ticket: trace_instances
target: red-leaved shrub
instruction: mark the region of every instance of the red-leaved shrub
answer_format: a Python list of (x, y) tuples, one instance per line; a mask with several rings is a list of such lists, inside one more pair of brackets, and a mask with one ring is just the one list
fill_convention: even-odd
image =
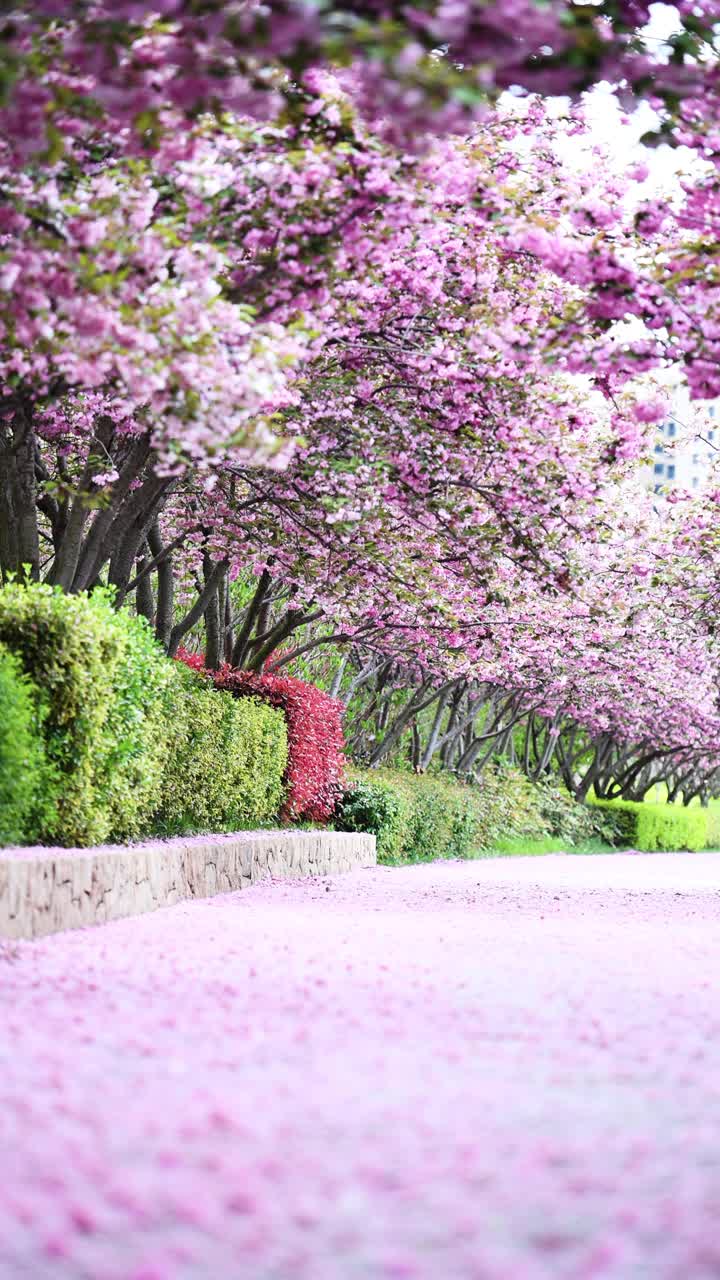
[[(216, 671), (206, 671), (217, 688), (239, 696), (255, 696), (282, 710), (286, 718), (288, 734), (288, 764), (286, 774), (286, 798), (282, 817), (292, 820), (326, 821), (331, 817), (344, 786), (344, 740), (342, 726), (343, 705), (313, 685), (291, 677), (234, 670), (227, 665)], [(201, 656), (180, 650), (177, 657), (195, 670), (205, 672)]]
[(192, 653), (180, 646), (177, 652), (177, 660), (182, 661), (185, 665), (198, 672), (205, 675), (209, 678), (214, 674), (205, 667), (203, 656), (199, 653)]

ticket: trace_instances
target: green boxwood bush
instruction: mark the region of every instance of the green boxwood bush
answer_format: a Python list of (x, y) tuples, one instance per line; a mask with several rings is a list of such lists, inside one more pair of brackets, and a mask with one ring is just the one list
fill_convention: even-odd
[(640, 803), (620, 800), (606, 801), (592, 800), (593, 805), (607, 814), (614, 828), (613, 843), (617, 846), (627, 846), (646, 852), (682, 850), (698, 851), (708, 847), (708, 812), (700, 807), (687, 807), (663, 803)]
[(0, 728), (0, 803), (4, 809), (0, 837), (5, 844), (35, 842), (81, 846), (150, 835), (240, 828), (270, 823), (281, 809), (288, 750), (287, 728), (282, 711), (252, 698), (239, 700), (213, 689), (206, 680), (163, 655), (144, 619), (114, 608), (108, 591), (72, 596), (46, 585), (10, 583), (0, 590), (0, 643), (7, 647), (0, 674), (0, 703), (7, 732)]
[(288, 757), (288, 734), (283, 712), (251, 697), (236, 699), (230, 694), (215, 690), (206, 679), (180, 663), (173, 663), (173, 681), (166, 700), (168, 750), (159, 804), (152, 826), (160, 833), (170, 835), (201, 831), (225, 831), (266, 824), (276, 819), (284, 799), (283, 779)]
[(390, 860), (402, 857), (405, 853), (409, 805), (401, 791), (387, 779), (366, 779), (356, 778), (344, 792), (335, 814), (334, 823), (336, 829), (351, 832), (363, 832), (373, 834), (376, 838), (378, 855)]
[(120, 653), (113, 680), (113, 696), (105, 729), (103, 745), (105, 753), (102, 771), (98, 770), (98, 801), (108, 814), (109, 838), (124, 841), (145, 834), (160, 800), (172, 729), (172, 721), (168, 716), (168, 701), (176, 672), (159, 647), (145, 619), (121, 610), (112, 613), (112, 620), (121, 638)]
[(0, 644), (0, 846), (24, 843), (35, 839), (42, 817), (50, 775), (40, 732), (37, 691), (22, 673), (17, 658)]
[(158, 801), (166, 746), (163, 728), (163, 698), (172, 678), (172, 668), (156, 645), (145, 621), (113, 608), (111, 595), (102, 589), (88, 595), (68, 595), (45, 584), (10, 583), (0, 590), (0, 639), (16, 656), (23, 670), (32, 680), (51, 776), (46, 788), (46, 803), (38, 837), (44, 842), (75, 846), (100, 843), (112, 837), (124, 839), (140, 834)]

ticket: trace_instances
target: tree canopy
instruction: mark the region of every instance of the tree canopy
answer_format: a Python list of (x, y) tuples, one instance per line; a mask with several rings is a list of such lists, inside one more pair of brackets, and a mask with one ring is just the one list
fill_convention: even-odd
[[(697, 401), (720, 395), (717, 254), (719, 148), (713, 6), (679, 6), (675, 33), (663, 42), (645, 36), (646, 6), (610, 4), (358, 6), (52, 3), (47, 0), (5, 17), (0, 272), (0, 565), (4, 576), (28, 573), (75, 592), (107, 582), (149, 617), (170, 653), (204, 620), (208, 660), (259, 669), (334, 645), (347, 679), (401, 680), (417, 703), (507, 694), (509, 719), (526, 716), (570, 762), (578, 740), (637, 775), (654, 759), (713, 778), (720, 739), (715, 624), (718, 489), (656, 510), (637, 478), (666, 405), (651, 376), (677, 370)], [(643, 165), (621, 172), (596, 152), (584, 167), (567, 163), (568, 145), (587, 131), (582, 105), (546, 110), (538, 94), (577, 95), (600, 79), (612, 79), (627, 102), (646, 96), (658, 112), (656, 136), (690, 148), (697, 160), (683, 184), (647, 196)], [(525, 96), (495, 101), (510, 86)]]

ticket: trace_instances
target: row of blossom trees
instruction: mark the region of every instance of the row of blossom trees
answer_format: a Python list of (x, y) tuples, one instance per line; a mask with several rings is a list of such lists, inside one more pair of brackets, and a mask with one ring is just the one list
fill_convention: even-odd
[[(79, 592), (106, 580), (148, 618), (171, 655), (202, 627), (207, 661), (260, 670), (325, 659), (335, 692), (367, 700), (355, 726), (356, 750), (375, 764), (407, 737), (418, 769), (436, 759), (471, 777), (499, 750), (512, 751), (535, 777), (556, 766), (577, 794), (639, 794), (660, 777), (686, 797), (712, 788), (720, 745), (713, 621), (717, 494), (659, 518), (632, 478), (664, 405), (636, 381), (638, 372), (681, 364), (695, 398), (717, 394), (719, 333), (712, 250), (718, 218), (715, 66), (702, 57), (713, 36), (713, 6), (682, 8), (666, 60), (641, 48), (642, 6), (529, 6), (517, 40), (504, 34), (519, 23), (498, 3), (397, 8), (185, 3), (56, 5), (47, 0), (7, 20), (0, 226), (0, 568)], [(534, 97), (515, 108), (488, 105), (505, 85), (573, 93), (610, 74), (663, 110), (658, 127), (699, 152), (703, 163), (681, 196), (645, 201), (631, 192), (644, 176), (585, 173), (562, 163), (559, 142), (583, 129), (581, 112), (548, 116)]]

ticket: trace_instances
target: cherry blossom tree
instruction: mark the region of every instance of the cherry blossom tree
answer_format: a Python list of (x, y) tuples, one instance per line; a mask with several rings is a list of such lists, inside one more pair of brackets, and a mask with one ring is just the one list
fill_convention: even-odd
[(323, 295), (327, 262), (387, 186), (384, 156), (368, 153), (361, 140), (333, 149), (312, 119), (299, 137), (296, 129), (260, 131), (233, 121), (223, 128), (201, 128), (178, 148), (169, 140), (150, 163), (118, 153), (104, 134), (48, 170), (43, 166), (19, 177), (7, 166), (0, 279), (3, 399), (0, 403), (0, 564), (4, 572), (43, 572), (68, 590), (90, 588), (110, 562), (110, 578), (123, 598), (136, 559), (165, 501), (189, 467), (209, 486), (229, 452), (237, 462), (282, 466), (285, 456), (272, 419), (289, 397), (290, 370), (316, 334), (303, 312)]
[[(106, 579), (148, 617), (171, 654), (204, 622), (208, 662), (271, 670), (339, 648), (338, 691), (365, 687), (382, 722), (372, 761), (410, 732), (418, 768), (441, 752), (446, 763), (469, 775), (501, 744), (538, 777), (554, 762), (575, 791), (638, 793), (656, 777), (710, 778), (719, 747), (713, 631), (677, 578), (681, 541), (617, 499), (664, 406), (655, 395), (633, 391), (636, 374), (672, 363), (683, 368), (695, 397), (718, 394), (718, 327), (712, 252), (718, 225), (716, 78), (712, 4), (678, 6), (678, 30), (663, 49), (639, 33), (650, 12), (641, 4), (429, 4), (414, 8), (283, 4), (63, 4), (39, 0), (6, 19), (0, 263), (0, 567), (80, 591)], [(574, 96), (603, 77), (620, 84), (628, 102), (646, 94), (660, 112), (658, 132), (694, 148), (705, 168), (686, 182), (683, 199), (632, 198), (612, 173), (571, 174), (559, 161), (554, 136), (582, 128), (580, 115), (550, 124), (535, 100), (522, 113), (490, 110), (505, 87)], [(692, 555), (708, 543), (706, 513), (698, 518)]]
[[(352, 654), (344, 676), (352, 691), (363, 686), (382, 724), (363, 754), (374, 764), (425, 719), (427, 739), (413, 738), (414, 759), (419, 768), (441, 750), (455, 768), (474, 772), (525, 722), (527, 771), (541, 775), (554, 761), (578, 794), (637, 791), (718, 749), (715, 670), (705, 637), (691, 615), (668, 612), (665, 584), (653, 581), (667, 551), (667, 537), (641, 490), (621, 501), (634, 462), (647, 447), (647, 420), (662, 411), (646, 399), (606, 398), (546, 366), (544, 340), (550, 319), (573, 318), (578, 293), (526, 270), (530, 255), (513, 249), (509, 201), (497, 187), (495, 208), (504, 201), (504, 231), (497, 235), (491, 207), (472, 212), (468, 182), (479, 183), (477, 153), (467, 144), (450, 165), (447, 149), (418, 166), (433, 200), (427, 205), (415, 187), (412, 207), (399, 209), (395, 230), (385, 208), (380, 248), (369, 235), (355, 247), (362, 257), (362, 287), (347, 290), (348, 312), (342, 313), (342, 276), (331, 336), (304, 371), (296, 401), (284, 413), (284, 431), (302, 438), (287, 472), (271, 475), (231, 465), (214, 492), (213, 555), (234, 570), (252, 563), (260, 576), (235, 638), (226, 591), (212, 634), (233, 663), (274, 670), (330, 645)], [(514, 218), (530, 217), (530, 198), (513, 170)], [(536, 215), (550, 210), (542, 187), (532, 191)], [(360, 266), (348, 253), (346, 273), (356, 283)], [(502, 168), (497, 137), (493, 161)]]
[(18, 154), (61, 148), (63, 136), (80, 132), (99, 115), (134, 131), (141, 145), (152, 145), (166, 125), (163, 116), (169, 107), (191, 119), (205, 109), (269, 118), (280, 110), (289, 80), (298, 84), (324, 65), (338, 68), (362, 112), (394, 140), (417, 138), (418, 132), (460, 132), (502, 89), (519, 87), (544, 94), (577, 94), (602, 80), (622, 85), (627, 97), (648, 95), (674, 109), (680, 97), (704, 82), (706, 51), (712, 48), (718, 12), (716, 0), (677, 3), (677, 29), (665, 40), (642, 35), (652, 6), (632, 0), (604, 0), (589, 6), (554, 0), (540, 6), (527, 0), (498, 0), (480, 5), (474, 0), (431, 0), (412, 6), (372, 3), (351, 6), (284, 0), (259, 3), (182, 0), (157, 0), (147, 5), (119, 0), (34, 0), (10, 12), (4, 21), (5, 133), (14, 139)]

